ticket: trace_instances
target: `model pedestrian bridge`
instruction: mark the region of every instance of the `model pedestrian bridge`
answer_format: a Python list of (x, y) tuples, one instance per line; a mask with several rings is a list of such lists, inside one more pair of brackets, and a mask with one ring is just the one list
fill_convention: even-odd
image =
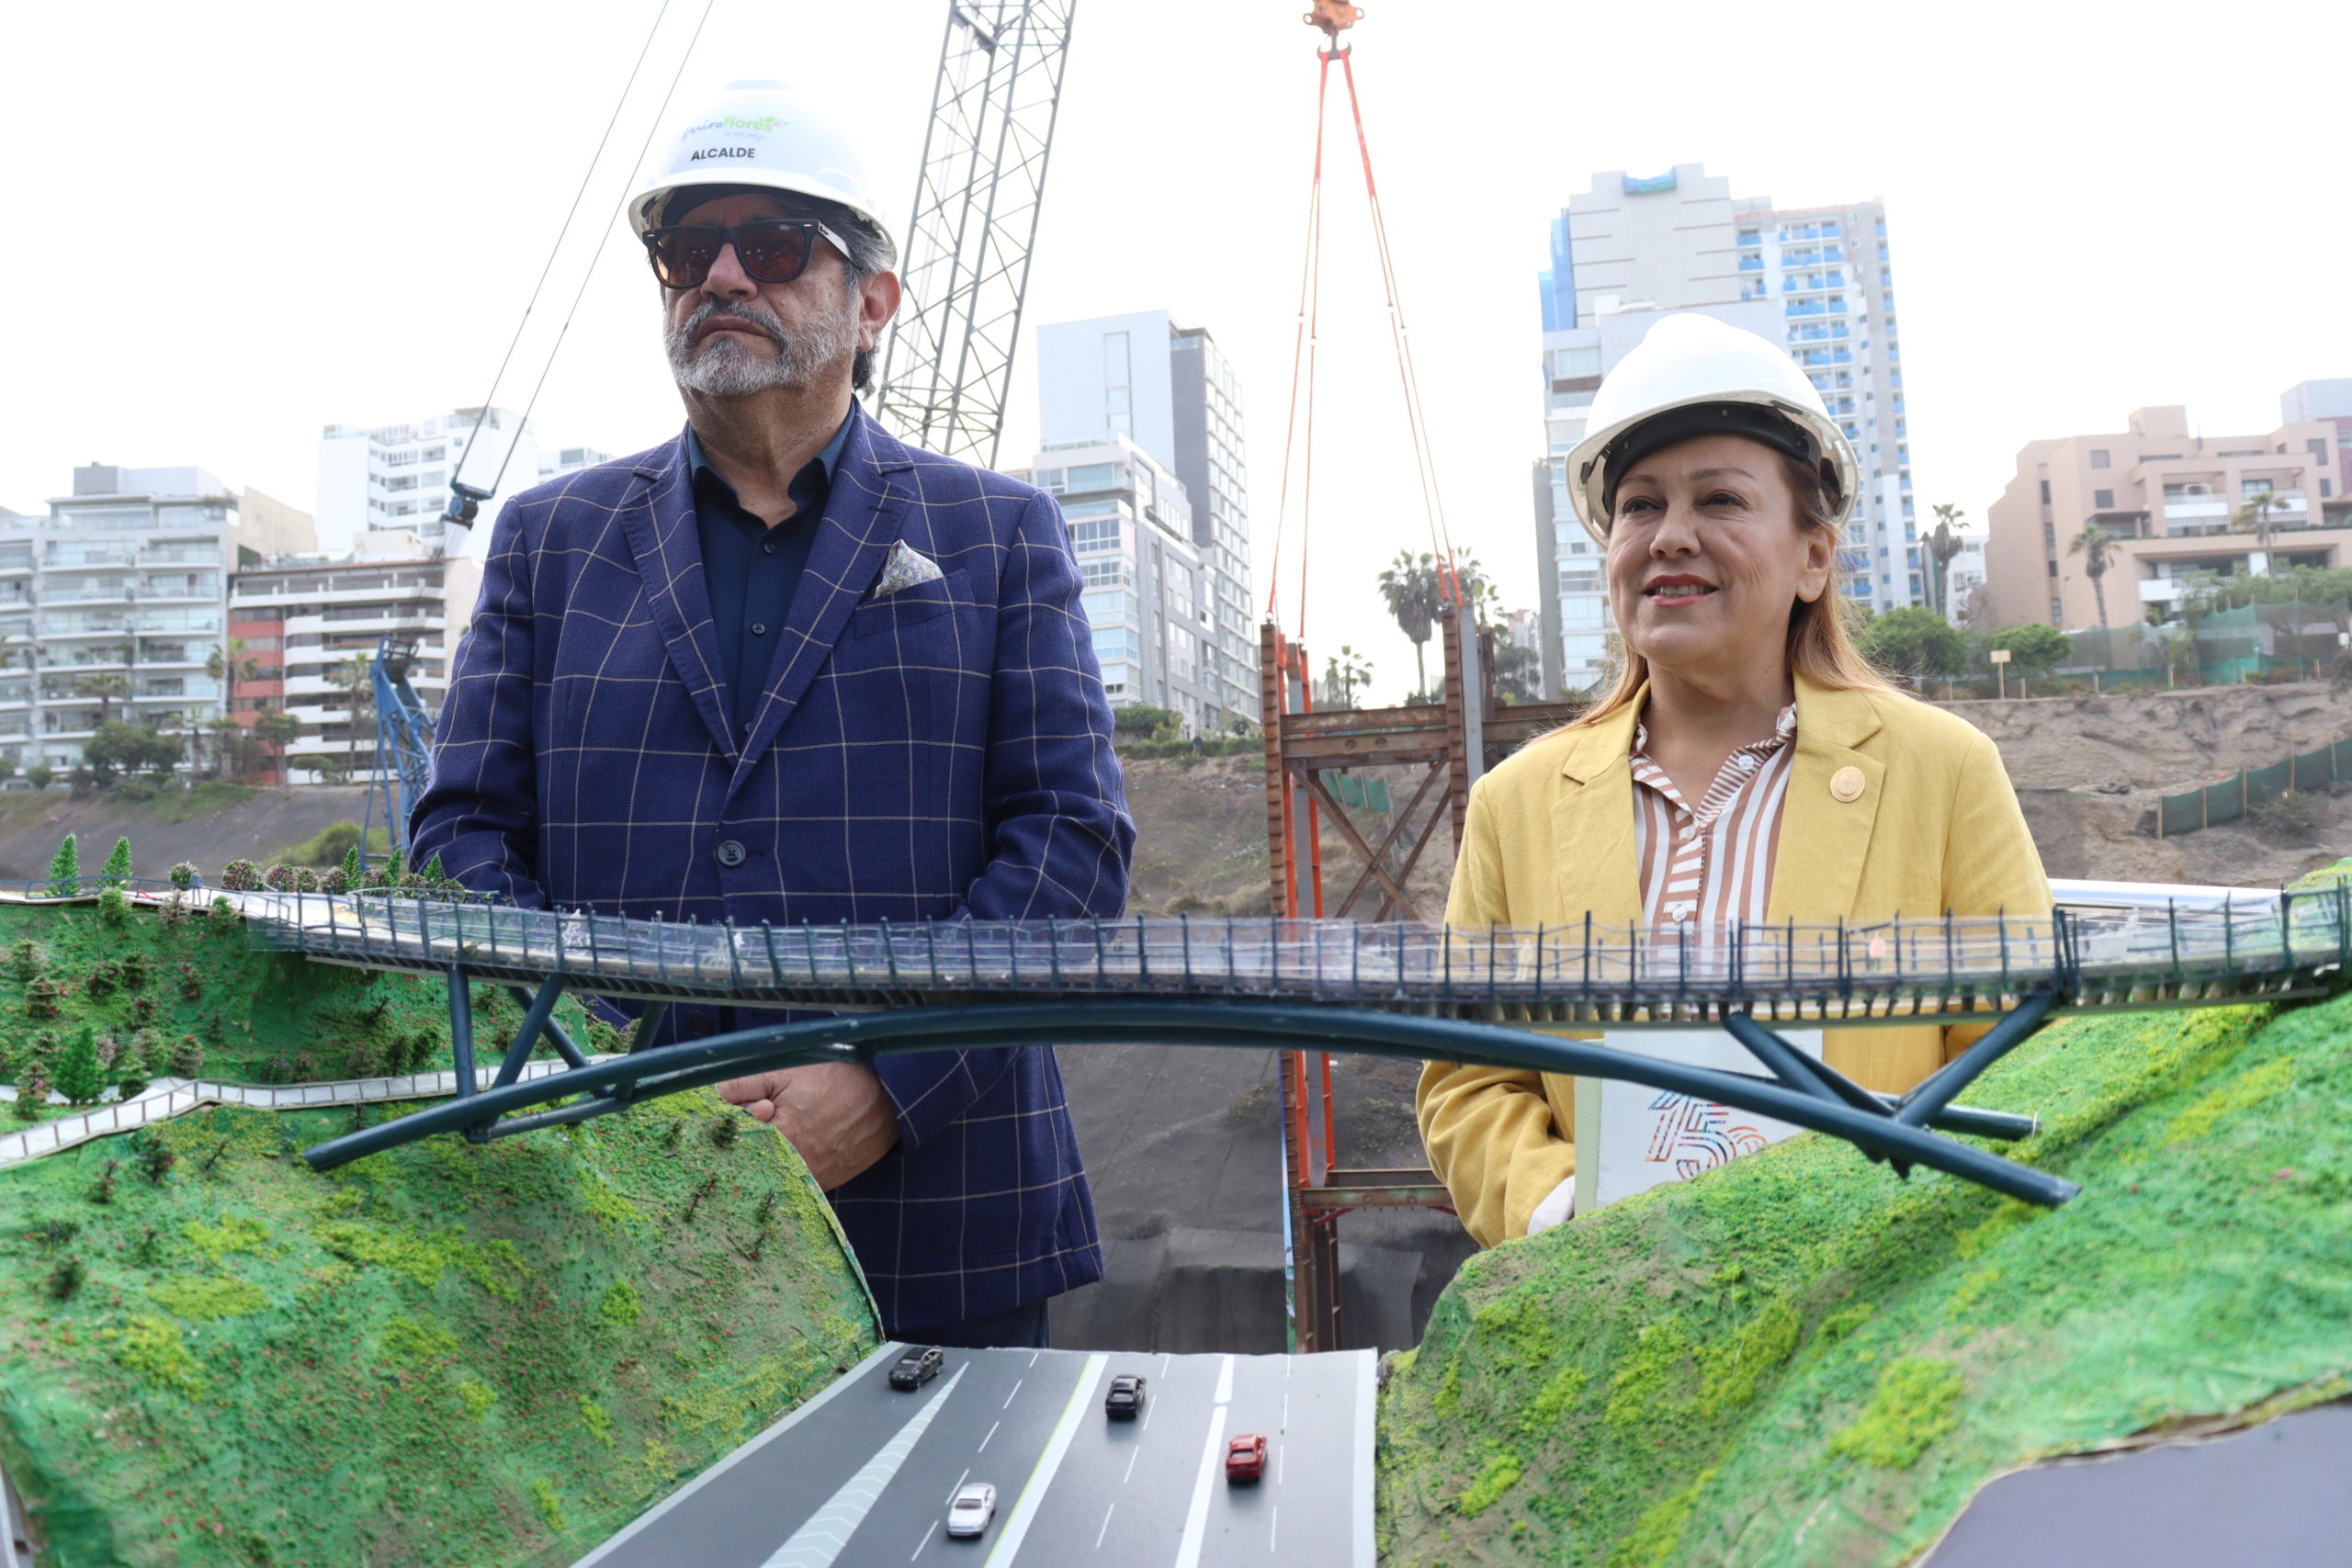
[[(2051, 918), (1951, 917), (1860, 925), (1758, 924), (1697, 937), (1589, 923), (1470, 933), (1419, 925), (1232, 918), (798, 926), (704, 925), (373, 895), (257, 894), (242, 899), (255, 942), (323, 962), (439, 975), (448, 980), (457, 1099), (316, 1146), (307, 1156), (319, 1169), (444, 1131), (484, 1140), (612, 1113), (643, 1099), (788, 1066), (917, 1051), (1012, 1044), (1135, 1043), (1366, 1053), (1626, 1080), (1716, 1101), (1841, 1137), (1902, 1170), (1922, 1164), (2040, 1204), (2064, 1202), (2075, 1187), (1949, 1134), (2017, 1140), (2035, 1131), (2034, 1118), (1957, 1105), (1965, 1086), (2054, 1013), (2211, 1005), (2326, 995), (2352, 965), (2352, 897), (2343, 886), (2269, 896), (2077, 883)], [(1902, 1098), (1871, 1093), (1781, 1038), (1775, 1028), (1964, 1024), (1992, 1025), (1969, 1049)], [(1606, 1031), (1722, 1027), (1764, 1070), (1757, 1075), (1684, 1066), (1589, 1037)], [(631, 1051), (592, 1062), (552, 1020), (566, 988), (643, 1005)], [(476, 1089), (470, 984), (509, 985), (527, 1008), (490, 1088)], [(780, 1018), (684, 1044), (650, 1045), (667, 1009), (679, 1002), (784, 1011)], [(525, 1081), (522, 1067), (545, 1043), (569, 1068)]]

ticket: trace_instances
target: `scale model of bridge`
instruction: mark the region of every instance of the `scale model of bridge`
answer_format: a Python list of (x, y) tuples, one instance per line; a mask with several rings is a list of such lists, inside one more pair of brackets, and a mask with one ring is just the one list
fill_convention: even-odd
[[(2185, 901), (2114, 884), (2090, 888), (2047, 918), (1950, 917), (1862, 925), (1750, 925), (1697, 938), (1592, 923), (1470, 933), (1427, 926), (1239, 918), (798, 926), (704, 925), (375, 895), (248, 894), (240, 899), (255, 942), (328, 963), (437, 975), (448, 980), (457, 1099), (320, 1145), (306, 1155), (321, 1169), (441, 1132), (485, 1140), (608, 1114), (646, 1098), (790, 1066), (914, 1051), (1012, 1044), (1137, 1043), (1343, 1051), (1621, 1079), (1719, 1102), (1838, 1136), (1903, 1171), (1924, 1165), (2039, 1204), (2064, 1202), (2075, 1185), (1950, 1135), (2018, 1140), (2036, 1130), (2034, 1118), (1955, 1104), (1965, 1087), (2052, 1014), (2317, 997), (2336, 988), (2352, 964), (2352, 896), (2344, 888)], [(1870, 1092), (1781, 1039), (1773, 1027), (1989, 1023), (1975, 1043), (1904, 1097)], [(1721, 1026), (1755, 1056), (1767, 1076), (1684, 1066), (1576, 1034)], [(630, 1051), (593, 1064), (552, 1017), (566, 988), (642, 1005)], [(506, 984), (526, 1009), (490, 1089), (474, 1091), (471, 983)], [(669, 1007), (679, 1002), (788, 1011), (781, 1019), (668, 1047), (650, 1044)], [(526, 1081), (521, 1070), (543, 1042), (568, 1069)]]

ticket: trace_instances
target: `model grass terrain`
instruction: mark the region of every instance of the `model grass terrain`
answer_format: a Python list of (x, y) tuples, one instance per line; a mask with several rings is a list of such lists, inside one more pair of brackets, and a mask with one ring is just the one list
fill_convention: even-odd
[[(26, 1498), (46, 1564), (510, 1564), (566, 1562), (825, 1384), (876, 1342), (869, 1303), (823, 1203), (789, 1145), (705, 1092), (671, 1097), (588, 1125), (481, 1146), (439, 1138), (318, 1176), (298, 1149), (414, 1104), (294, 1113), (215, 1108), (0, 1171), (0, 1463)], [(115, 1042), (119, 1078), (141, 1028), (173, 1043), (198, 1036), (205, 1079), (289, 1081), (446, 1066), (446, 1001), (437, 986), (249, 952), (238, 921), (139, 911), (110, 922), (88, 906), (0, 909), (0, 938), (38, 943), (40, 964), (0, 977), (0, 1043), (19, 1064), (37, 1032), (73, 1042), (85, 1028)], [(489, 1046), (520, 1011), (509, 1004), (481, 1030)], [(136, 953), (144, 978), (127, 988), (121, 967)], [(91, 970), (116, 966), (93, 995)]]
[(1972, 1103), (2039, 1112), (2046, 1129), (2015, 1157), (2083, 1183), (2080, 1197), (2041, 1212), (1930, 1174), (1902, 1182), (1845, 1145), (1809, 1135), (1473, 1259), (1441, 1300), (1419, 1350), (1401, 1358), (1382, 1403), (1378, 1492), (1384, 1562), (1396, 1568), (1462, 1564), (1895, 1564), (1916, 1560), (1988, 1479), (2033, 1459), (2261, 1418), (2352, 1390), (2352, 997), (2276, 1015), (2262, 1008), (2070, 1020), (2049, 1028), (1970, 1091)]

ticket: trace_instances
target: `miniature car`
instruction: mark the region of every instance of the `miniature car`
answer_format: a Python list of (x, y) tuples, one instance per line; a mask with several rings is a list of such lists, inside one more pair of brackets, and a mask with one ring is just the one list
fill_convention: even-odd
[(946, 1530), (950, 1537), (969, 1538), (983, 1534), (990, 1522), (997, 1504), (997, 1490), (991, 1483), (973, 1483), (959, 1487), (949, 1506)]
[(1146, 1400), (1146, 1378), (1138, 1374), (1121, 1374), (1113, 1378), (1105, 1401), (1105, 1415), (1112, 1419), (1134, 1419), (1142, 1413)]
[(1256, 1482), (1262, 1479), (1268, 1453), (1268, 1440), (1263, 1435), (1245, 1434), (1233, 1438), (1228, 1444), (1226, 1458), (1226, 1472), (1228, 1483)]
[(910, 1348), (892, 1367), (888, 1374), (889, 1386), (899, 1390), (914, 1390), (937, 1375), (944, 1364), (944, 1352), (937, 1346)]

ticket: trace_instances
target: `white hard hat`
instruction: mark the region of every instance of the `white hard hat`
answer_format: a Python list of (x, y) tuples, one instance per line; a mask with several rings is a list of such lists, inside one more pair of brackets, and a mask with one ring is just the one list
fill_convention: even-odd
[[(1673, 440), (1718, 432), (1751, 436), (1830, 468), (1836, 494), (1834, 522), (1842, 526), (1851, 515), (1858, 498), (1859, 467), (1852, 446), (1828, 412), (1819, 393), (1785, 351), (1764, 338), (1702, 313), (1681, 312), (1664, 316), (1604, 378), (1589, 409), (1587, 434), (1567, 457), (1567, 485), (1580, 522), (1605, 547), (1611, 520), (1607, 504), (1613, 468), (1620, 475), (1631, 463)], [(1688, 410), (1690, 413), (1623, 441), (1659, 417)]]
[(660, 224), (666, 197), (674, 190), (699, 186), (758, 186), (840, 204), (887, 235), (889, 229), (870, 202), (862, 162), (850, 137), (825, 114), (778, 81), (739, 81), (728, 83), (717, 101), (686, 121), (661, 154), (654, 177), (629, 201), (627, 211), (633, 231), (642, 232)]

